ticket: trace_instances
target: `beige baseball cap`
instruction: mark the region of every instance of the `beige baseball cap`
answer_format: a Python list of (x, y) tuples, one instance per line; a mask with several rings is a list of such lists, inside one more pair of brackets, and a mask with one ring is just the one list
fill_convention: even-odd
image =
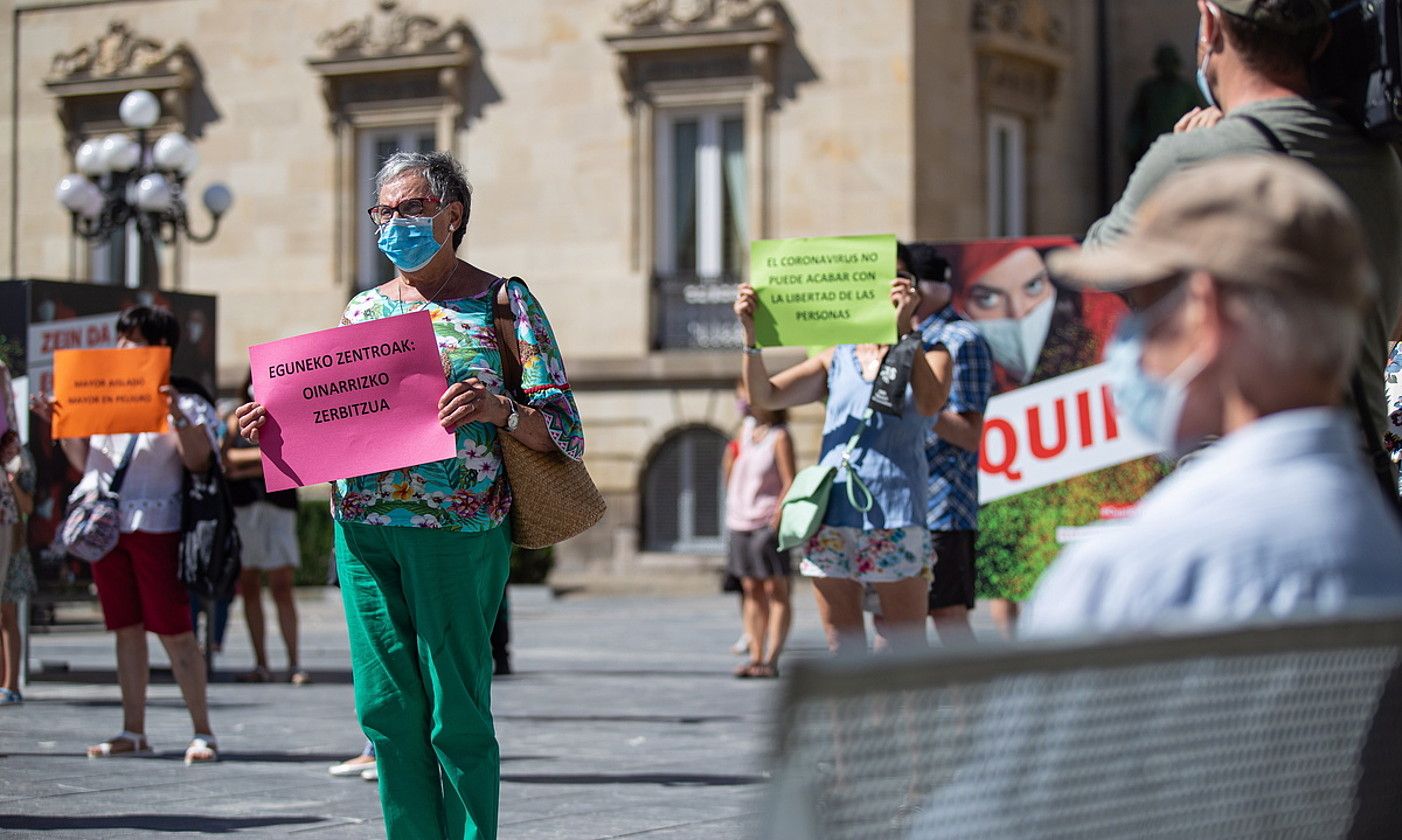
[(1331, 12), (1328, 0), (1296, 0), (1283, 4), (1268, 4), (1260, 0), (1208, 0), (1226, 12), (1270, 28), (1292, 33), (1320, 25), (1329, 19)]
[(1054, 252), (1047, 261), (1054, 276), (1070, 285), (1112, 291), (1128, 290), (1200, 270), (1223, 282), (1271, 288), (1283, 294), (1362, 308), (1373, 295), (1374, 277), (1361, 227), (1353, 207), (1343, 193), (1314, 168), (1281, 155), (1254, 155), (1223, 158), (1173, 175), (1139, 208), (1131, 234), (1109, 247)]

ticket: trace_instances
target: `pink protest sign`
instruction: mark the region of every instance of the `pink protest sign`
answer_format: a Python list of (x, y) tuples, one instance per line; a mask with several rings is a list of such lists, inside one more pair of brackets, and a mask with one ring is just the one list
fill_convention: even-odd
[(254, 346), (249, 349), (255, 397), (267, 410), (269, 418), (259, 434), (266, 489), (274, 491), (449, 459), (456, 454), (455, 438), (438, 422), (438, 402), (447, 386), (429, 312), (418, 312), (330, 329)]

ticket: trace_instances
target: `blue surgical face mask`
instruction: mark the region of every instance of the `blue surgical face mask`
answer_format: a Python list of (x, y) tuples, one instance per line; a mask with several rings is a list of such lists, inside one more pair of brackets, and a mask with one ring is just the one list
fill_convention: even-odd
[(433, 223), (438, 214), (431, 217), (399, 217), (392, 219), (380, 228), (378, 239), (378, 247), (393, 264), (402, 271), (411, 272), (419, 270), (428, 264), (451, 238), (451, 231), (442, 243), (434, 238)]
[[(1212, 46), (1206, 38), (1200, 26), (1198, 37), (1199, 44), (1204, 48), (1203, 56), (1196, 71), (1196, 83), (1199, 91), (1204, 100), (1210, 108), (1220, 108), (1219, 103), (1211, 88), (1207, 72), (1212, 53)], [(1213, 8), (1209, 7), (1209, 14), (1220, 23), (1220, 19)]]
[(1207, 69), (1211, 56), (1210, 48), (1205, 53), (1202, 61), (1197, 69), (1196, 78), (1197, 88), (1210, 108), (1219, 108), (1219, 104), (1212, 90), (1208, 78)]
[(1104, 361), (1109, 367), (1111, 393), (1119, 416), (1137, 433), (1153, 443), (1162, 453), (1175, 454), (1180, 448), (1179, 428), (1187, 400), (1189, 384), (1206, 368), (1206, 361), (1195, 354), (1186, 359), (1167, 377), (1161, 378), (1150, 375), (1143, 370), (1142, 363), (1146, 337), (1146, 328), (1141, 317), (1131, 316), (1125, 319), (1108, 345)]

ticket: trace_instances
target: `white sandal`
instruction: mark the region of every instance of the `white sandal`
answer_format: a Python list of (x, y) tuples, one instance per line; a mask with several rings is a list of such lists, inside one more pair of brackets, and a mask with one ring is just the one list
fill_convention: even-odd
[[(88, 748), (87, 755), (90, 759), (116, 757), (151, 755), (153, 751), (146, 739), (144, 734), (124, 731), (110, 739)], [(116, 749), (116, 743), (124, 740), (132, 745), (130, 749)]]
[(189, 766), (194, 764), (213, 763), (218, 761), (218, 747), (214, 736), (197, 734), (192, 740), (185, 753), (184, 760), (185, 765)]

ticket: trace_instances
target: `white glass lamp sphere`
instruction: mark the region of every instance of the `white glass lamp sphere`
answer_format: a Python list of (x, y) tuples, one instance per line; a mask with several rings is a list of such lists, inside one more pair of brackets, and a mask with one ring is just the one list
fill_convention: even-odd
[(68, 174), (59, 180), (55, 190), (55, 198), (67, 209), (75, 212), (82, 203), (83, 187), (89, 183), (85, 177), (80, 174)]
[(193, 145), (182, 133), (170, 132), (160, 137), (153, 146), (152, 156), (156, 167), (162, 170), (185, 174), (194, 167), (189, 165), (196, 154)]
[(91, 219), (100, 215), (105, 203), (105, 198), (101, 190), (89, 181), (83, 188), (83, 201), (76, 211), (80, 216)]
[(103, 203), (103, 194), (91, 181), (79, 174), (69, 174), (60, 179), (56, 187), (55, 196), (65, 209), (85, 217), (93, 217), (100, 213)]
[(79, 172), (88, 176), (97, 176), (105, 173), (105, 169), (100, 140), (90, 139), (80, 145), (75, 154), (75, 164)]
[(151, 92), (144, 90), (135, 90), (125, 95), (119, 106), (119, 115), (124, 125), (137, 129), (148, 129), (155, 125), (160, 116), (160, 105), (158, 100)]
[(173, 196), (170, 184), (164, 176), (158, 173), (143, 176), (137, 184), (135, 191), (135, 203), (140, 209), (150, 212), (161, 212), (169, 209), (172, 203)]
[(209, 187), (204, 191), (202, 199), (205, 206), (213, 216), (217, 217), (221, 216), (229, 210), (233, 201), (233, 196), (228, 187), (220, 182)]
[(108, 134), (102, 141), (100, 155), (102, 163), (107, 171), (120, 172), (126, 172), (136, 167), (140, 160), (141, 150), (137, 143), (125, 134)]

